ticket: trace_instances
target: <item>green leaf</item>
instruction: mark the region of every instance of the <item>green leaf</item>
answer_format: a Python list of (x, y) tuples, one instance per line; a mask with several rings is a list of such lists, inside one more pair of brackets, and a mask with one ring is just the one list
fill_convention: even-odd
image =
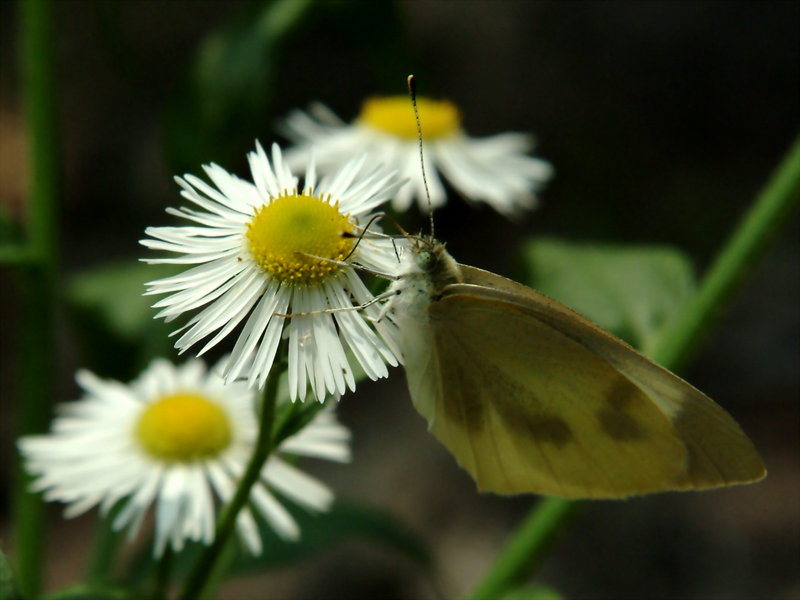
[(337, 500), (327, 513), (313, 514), (299, 508), (289, 507), (300, 528), (302, 537), (295, 542), (281, 540), (267, 524), (261, 524), (261, 534), (264, 545), (264, 553), (258, 557), (241, 556), (233, 563), (232, 574), (242, 574), (258, 572), (295, 563), (332, 545), (351, 538), (365, 539), (394, 550), (427, 570), (432, 566), (431, 554), (426, 544), (406, 526), (387, 512), (366, 505)]
[(503, 594), (499, 600), (562, 600), (563, 596), (558, 592), (550, 587), (539, 585), (532, 585), (515, 589)]
[(10, 245), (12, 243), (17, 243), (20, 238), (18, 227), (14, 222), (5, 206), (0, 205), (0, 246)]
[[(237, 542), (228, 576), (242, 576), (283, 567), (293, 564), (340, 542), (354, 538), (365, 539), (394, 550), (427, 570), (431, 567), (432, 561), (430, 552), (424, 541), (391, 515), (379, 509), (360, 504), (337, 500), (327, 513), (312, 513), (287, 501), (283, 503), (298, 523), (302, 535), (298, 541), (287, 541), (279, 538), (268, 524), (258, 517), (261, 538), (263, 543), (263, 553), (258, 556), (251, 556), (242, 551)], [(152, 551), (152, 544), (146, 544), (130, 565), (128, 580), (132, 582), (144, 580), (155, 567)], [(188, 543), (183, 551), (174, 557), (174, 572), (179, 577), (185, 577), (201, 549), (200, 543)]]
[(19, 226), (12, 218), (4, 206), (0, 206), (0, 264), (11, 264), (23, 262), (29, 258), (29, 251), (24, 241), (24, 236), (20, 230)]
[(171, 355), (173, 340), (167, 335), (178, 326), (174, 323), (168, 324), (154, 318), (157, 311), (150, 307), (157, 299), (152, 296), (143, 296), (146, 282), (178, 273), (186, 267), (179, 265), (156, 264), (148, 265), (132, 259), (105, 265), (78, 273), (69, 280), (66, 294), (72, 314), (78, 324), (78, 328), (86, 347), (90, 365), (105, 375), (126, 380), (137, 374), (153, 357)]
[(275, 90), (275, 80), (283, 46), (291, 39), (291, 35), (310, 12), (314, 0), (273, 0), (269, 2), (252, 3), (231, 22), (208, 35), (200, 44), (195, 61), (169, 107), (166, 125), (168, 152), (176, 168), (182, 171), (195, 169), (197, 164), (215, 161), (227, 164), (240, 154), (242, 143), (251, 145), (258, 132), (270, 127), (272, 118), (268, 109)]
[(141, 597), (137, 591), (130, 588), (116, 585), (100, 584), (79, 583), (64, 589), (44, 596), (44, 600), (133, 600)]
[(575, 243), (557, 239), (536, 239), (523, 246), (527, 281), (543, 293), (561, 302), (637, 347), (646, 351), (657, 337), (660, 331), (694, 293), (695, 285), (691, 264), (684, 254), (670, 247)]
[(133, 260), (109, 264), (79, 273), (71, 279), (68, 292), (69, 300), (77, 306), (98, 311), (111, 331), (122, 338), (134, 341), (139, 339), (143, 331), (153, 320), (155, 310), (150, 307), (156, 299), (150, 296), (144, 296), (145, 284), (150, 281), (175, 274), (186, 268), (181, 265), (149, 265)]
[[(254, 138), (261, 138), (265, 145), (271, 140), (278, 110), (285, 111), (286, 99), (305, 93), (300, 102), (331, 99), (314, 97), (325, 88), (301, 81), (304, 56), (308, 56), (308, 47), (329, 45), (340, 59), (354, 59), (370, 84), (391, 93), (403, 93), (408, 65), (416, 63), (410, 57), (395, 2), (385, 0), (369, 2), (325, 2), (317, 0), (264, 0), (239, 4), (244, 7), (233, 19), (207, 35), (200, 43), (194, 61), (184, 70), (185, 75), (178, 84), (167, 111), (164, 130), (167, 153), (173, 172), (196, 172), (198, 165), (212, 161), (227, 166), (240, 164), (245, 152), (252, 150)], [(331, 72), (332, 81), (344, 80), (339, 73)]]
[(16, 587), (14, 573), (4, 553), (0, 549), (0, 600), (22, 600), (22, 596)]

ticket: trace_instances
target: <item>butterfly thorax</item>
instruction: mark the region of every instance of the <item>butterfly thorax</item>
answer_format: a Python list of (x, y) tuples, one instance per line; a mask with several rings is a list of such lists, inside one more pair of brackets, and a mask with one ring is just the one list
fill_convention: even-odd
[(412, 240), (411, 249), (411, 257), (412, 268), (423, 278), (428, 282), (431, 299), (436, 299), (441, 296), (446, 286), (463, 282), (463, 276), (457, 263), (446, 250), (444, 244), (429, 236), (420, 236)]
[[(396, 325), (398, 334), (397, 342), (402, 354), (410, 389), (417, 389), (431, 365), (435, 363), (432, 352), (435, 346), (434, 329), (431, 325), (431, 307), (441, 296), (448, 285), (461, 282), (463, 278), (459, 266), (445, 249), (443, 244), (430, 237), (416, 236), (407, 238), (409, 242), (404, 255), (398, 276), (390, 288), (391, 296), (387, 309)], [(431, 406), (416, 405), (423, 415), (430, 415)]]
[(431, 302), (438, 299), (448, 285), (463, 282), (463, 276), (457, 263), (445, 249), (445, 245), (429, 236), (414, 236), (409, 238), (408, 252), (403, 257), (403, 262), (397, 279), (391, 286), (397, 295), (391, 299), (389, 309), (395, 316), (395, 320), (407, 318), (418, 322), (427, 320), (427, 309)]

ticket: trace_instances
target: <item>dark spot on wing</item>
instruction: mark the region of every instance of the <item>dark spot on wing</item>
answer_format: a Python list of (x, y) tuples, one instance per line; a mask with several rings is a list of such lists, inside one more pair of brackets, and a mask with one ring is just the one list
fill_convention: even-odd
[(542, 403), (531, 390), (525, 387), (491, 363), (481, 364), (483, 388), (477, 392), (483, 394), (483, 401), (494, 408), (507, 426), (524, 436), (530, 436), (541, 442), (552, 443), (559, 448), (573, 439), (572, 431), (566, 421), (556, 415), (542, 411)]
[(619, 411), (629, 409), (634, 401), (639, 401), (641, 394), (639, 388), (623, 377), (619, 377), (606, 395), (607, 400), (612, 409)]
[(480, 390), (476, 387), (474, 379), (468, 376), (461, 370), (454, 368), (447, 369), (445, 365), (446, 377), (444, 377), (442, 394), (443, 408), (448, 418), (456, 422), (461, 422), (466, 429), (476, 434), (484, 428), (484, 414), (485, 410), (481, 403)]
[(508, 398), (499, 395), (492, 399), (492, 403), (507, 426), (525, 436), (531, 436), (538, 441), (552, 443), (560, 447), (572, 440), (573, 436), (571, 430), (566, 421), (555, 415), (541, 412), (539, 401), (528, 391), (523, 395), (517, 395), (512, 402)]
[(620, 377), (615, 382), (606, 395), (608, 406), (598, 410), (597, 417), (603, 431), (611, 438), (618, 441), (628, 441), (646, 438), (645, 430), (637, 421), (632, 414), (641, 403), (645, 400), (640, 389), (627, 379)]
[(528, 416), (526, 415), (522, 423), (532, 436), (539, 441), (552, 443), (558, 447), (561, 447), (572, 440), (573, 436), (571, 430), (566, 422), (562, 419), (556, 416), (541, 414)]
[(630, 415), (619, 410), (601, 409), (597, 414), (598, 419), (604, 432), (614, 440), (623, 441), (627, 441), (641, 439), (645, 438), (645, 431), (637, 421)]
[[(504, 420), (509, 420), (512, 427), (516, 427), (538, 403), (537, 399), (515, 380), (489, 361), (483, 361), (473, 369), (464, 368), (467, 361), (460, 361), (457, 366), (454, 361), (448, 361), (446, 357), (440, 357), (444, 389), (442, 390), (443, 408), (448, 418), (462, 423), (467, 430), (478, 434), (485, 428), (486, 412), (492, 406), (499, 411)], [(524, 400), (524, 406), (507, 401), (509, 397), (513, 397), (515, 401)], [(467, 348), (462, 349), (467, 352)]]

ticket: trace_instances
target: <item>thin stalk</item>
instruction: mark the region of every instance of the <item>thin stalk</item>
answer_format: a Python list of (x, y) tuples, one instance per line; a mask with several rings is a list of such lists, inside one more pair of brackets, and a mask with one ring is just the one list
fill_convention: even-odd
[(11, 243), (0, 246), (0, 265), (9, 265), (24, 266), (28, 264), (31, 258), (28, 249), (21, 244), (15, 244)]
[[(57, 234), (58, 164), (55, 90), (52, 3), (48, 0), (22, 0), (20, 4), (22, 89), (27, 132), (29, 176), (28, 185), (26, 256), (29, 262), (20, 265), (21, 346), (20, 350), (18, 412), (16, 416), (16, 428), (19, 436), (46, 430), (50, 414), (54, 365), (55, 280), (57, 267)], [(13, 500), (14, 537), (19, 587), (24, 597), (33, 597), (38, 593), (41, 576), (41, 560), (44, 544), (43, 506), (39, 497), (27, 492), (29, 479), (20, 465), (18, 469)]]
[(236, 541), (235, 536), (229, 536), (227, 541), (212, 571), (209, 575), (202, 594), (197, 600), (210, 600), (217, 597), (217, 591), (224, 581), (227, 574), (237, 555)]
[(151, 600), (163, 600), (167, 598), (174, 560), (174, 554), (169, 544), (168, 544), (159, 560), (157, 566), (156, 574), (153, 587), (153, 591), (151, 595)]
[(24, 600), (17, 587), (13, 571), (4, 554), (0, 547), (0, 600)]
[(86, 581), (93, 583), (106, 583), (111, 569), (114, 564), (117, 554), (118, 545), (124, 534), (122, 530), (114, 530), (112, 524), (122, 505), (117, 503), (97, 524), (92, 552), (89, 561), (86, 574)]
[(685, 308), (656, 341), (649, 353), (656, 361), (673, 370), (680, 372), (709, 332), (724, 314), (724, 310), (765, 251), (800, 200), (800, 138), (797, 138), (771, 178), (721, 251), (704, 278), (701, 286)]
[[(774, 238), (782, 224), (800, 200), (800, 139), (798, 139), (716, 259), (695, 296), (652, 349), (651, 356), (667, 368), (678, 370), (695, 350), (711, 327), (721, 318), (723, 309)], [(500, 553), (483, 579), (469, 596), (470, 600), (487, 600), (499, 598), (523, 578), (537, 567), (581, 503), (557, 498), (545, 498), (539, 502)]]
[(235, 527), (237, 516), (248, 501), (252, 487), (258, 480), (262, 470), (274, 446), (272, 436), (278, 385), (281, 369), (274, 365), (264, 391), (261, 409), (258, 438), (248, 465), (230, 502), (223, 507), (218, 518), (214, 541), (202, 551), (190, 572), (181, 599), (186, 600), (194, 600), (205, 597), (217, 563)]
[(519, 527), (488, 573), (473, 591), (470, 600), (494, 600), (524, 573), (533, 570), (546, 555), (552, 543), (565, 525), (576, 512), (581, 503), (552, 497), (546, 497), (541, 499)]

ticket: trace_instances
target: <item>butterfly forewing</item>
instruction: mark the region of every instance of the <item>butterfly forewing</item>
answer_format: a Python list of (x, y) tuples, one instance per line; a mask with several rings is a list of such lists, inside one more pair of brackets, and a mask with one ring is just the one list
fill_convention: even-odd
[(605, 360), (644, 391), (647, 395), (665, 414), (669, 415), (688, 451), (688, 462), (682, 477), (676, 482), (675, 489), (700, 489), (756, 481), (766, 476), (765, 467), (753, 444), (731, 416), (703, 393), (626, 344), (559, 303), (525, 286), (491, 273), (470, 267), (460, 266), (467, 282), (480, 285), (483, 289), (478, 295), (487, 294), (491, 297), (496, 296), (492, 289), (502, 289), (504, 301), (520, 306), (535, 318), (571, 337)]
[(762, 478), (765, 470), (751, 443), (727, 413), (690, 385), (567, 308), (522, 285), (476, 268), (461, 267), (465, 283), (447, 286), (442, 297), (429, 302), (429, 348), (407, 367), (412, 398), (433, 432), (473, 476), (481, 489), (501, 493), (537, 492), (567, 497), (620, 497), (657, 491), (706, 488)]

